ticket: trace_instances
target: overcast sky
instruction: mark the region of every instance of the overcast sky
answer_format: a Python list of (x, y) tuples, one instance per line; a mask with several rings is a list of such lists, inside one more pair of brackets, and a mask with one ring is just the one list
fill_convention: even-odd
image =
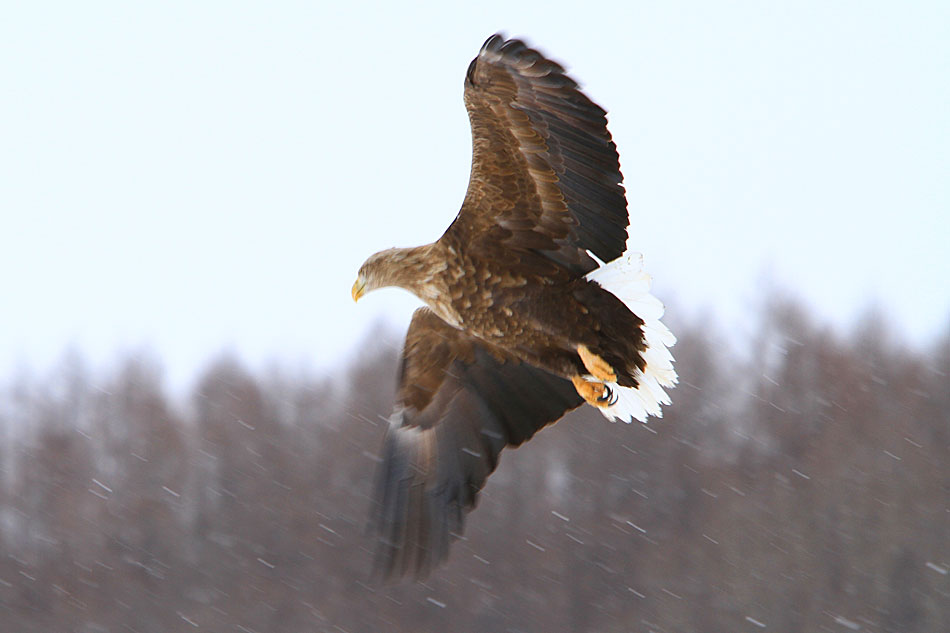
[(620, 153), (631, 212), (631, 248), (644, 253), (657, 295), (686, 316), (710, 312), (724, 329), (743, 332), (769, 283), (790, 289), (827, 322), (844, 329), (875, 301), (906, 340), (922, 345), (950, 324), (950, 2), (830, 2), (490, 2), (473, 3), (245, 2), (5, 2), (0, 32), (0, 381), (24, 366), (44, 372), (70, 345), (106, 367), (123, 350), (148, 348), (164, 361), (172, 383), (184, 384), (216, 353), (231, 348), (256, 369), (273, 359), (331, 369), (377, 319), (405, 328), (416, 301), (400, 290), (379, 291), (354, 306), (349, 290), (361, 261), (375, 250), (436, 239), (457, 213), (469, 177), (470, 134), (462, 99), (463, 73), (486, 37), (497, 30), (524, 38), (567, 66), (592, 98), (606, 108)]

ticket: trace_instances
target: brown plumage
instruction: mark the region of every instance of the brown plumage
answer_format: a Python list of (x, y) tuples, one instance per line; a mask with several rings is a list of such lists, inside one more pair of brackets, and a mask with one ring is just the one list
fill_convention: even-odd
[[(354, 300), (377, 287), (399, 286), (411, 291), (428, 305), (415, 313), (406, 340), (397, 401), (386, 438), (377, 489), (376, 531), (382, 539), (376, 562), (385, 574), (423, 573), (446, 557), (451, 536), (461, 532), (464, 513), (474, 507), (477, 495), (506, 445), (518, 445), (586, 400), (611, 417), (630, 417), (615, 411), (620, 395), (636, 392), (646, 404), (631, 416), (658, 415), (664, 387), (676, 380), (665, 349), (675, 339), (655, 320), (630, 307), (648, 294), (615, 293), (597, 275), (609, 276), (601, 263), (619, 259), (626, 248), (628, 216), (617, 151), (606, 126), (605, 111), (588, 99), (559, 65), (517, 40), (489, 37), (465, 75), (465, 100), (473, 135), (473, 163), (468, 190), (458, 215), (439, 241), (421, 247), (383, 251), (370, 257), (362, 266), (353, 289)], [(647, 359), (657, 356), (661, 374), (653, 375)], [(629, 268), (629, 262), (609, 271), (615, 277)]]

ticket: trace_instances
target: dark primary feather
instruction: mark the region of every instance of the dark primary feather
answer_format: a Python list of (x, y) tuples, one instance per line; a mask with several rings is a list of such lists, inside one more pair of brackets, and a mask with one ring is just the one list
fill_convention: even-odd
[(611, 261), (624, 253), (627, 236), (628, 214), (616, 147), (607, 129), (605, 111), (589, 99), (559, 65), (518, 40), (505, 40), (498, 34), (488, 39), (466, 73), (465, 98), (473, 134), (473, 162), (468, 191), (459, 214), (443, 239), (466, 244), (505, 261), (518, 260), (526, 267), (538, 266), (531, 258), (543, 257), (571, 276), (581, 276), (597, 266), (585, 251), (590, 250), (602, 261)]
[(425, 307), (416, 311), (407, 335), (397, 403), (383, 446), (382, 464), (377, 478), (373, 527), (380, 539), (375, 566), (385, 576), (413, 573), (420, 576), (446, 558), (451, 540), (462, 531), (464, 515), (475, 506), (478, 493), (497, 465), (500, 452), (507, 446), (517, 446), (531, 437), (535, 432), (584, 402), (569, 381), (523, 363), (497, 349), (493, 349), (444, 322)]

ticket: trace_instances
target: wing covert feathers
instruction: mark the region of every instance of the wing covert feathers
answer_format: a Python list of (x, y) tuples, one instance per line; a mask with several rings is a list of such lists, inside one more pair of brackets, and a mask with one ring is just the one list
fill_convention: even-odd
[(577, 277), (594, 269), (596, 264), (587, 251), (604, 261), (611, 261), (624, 253), (627, 235), (628, 216), (617, 151), (607, 127), (606, 112), (584, 95), (562, 66), (521, 42), (495, 35), (488, 39), (466, 73), (465, 98), (473, 133), (473, 165), (468, 191), (457, 220), (447, 233), (453, 239), (475, 244), (488, 255), (500, 256), (503, 249), (517, 251), (522, 259), (541, 256)]
[[(376, 482), (373, 529), (380, 539), (375, 561), (377, 570), (385, 577), (412, 574), (422, 576), (446, 558), (451, 541), (461, 533), (465, 514), (475, 507), (477, 496), (506, 446), (517, 446), (582, 402), (571, 382), (497, 353), (436, 318), (427, 308), (416, 311), (407, 338), (399, 396), (383, 445), (382, 462)], [(434, 385), (428, 398), (417, 400), (407, 396), (411, 384)]]

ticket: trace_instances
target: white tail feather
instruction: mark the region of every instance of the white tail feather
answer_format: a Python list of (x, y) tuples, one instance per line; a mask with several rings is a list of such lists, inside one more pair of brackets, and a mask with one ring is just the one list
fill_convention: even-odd
[(651, 277), (643, 270), (642, 257), (639, 253), (629, 253), (611, 262), (604, 264), (587, 275), (587, 279), (594, 281), (621, 300), (627, 307), (644, 321), (644, 335), (646, 347), (643, 356), (646, 364), (643, 371), (636, 371), (637, 387), (622, 387), (614, 383), (607, 383), (616, 398), (613, 404), (600, 410), (609, 419), (630, 422), (634, 419), (645, 422), (648, 416), (662, 417), (661, 405), (670, 405), (670, 399), (663, 387), (673, 387), (678, 380), (673, 365), (673, 358), (668, 349), (675, 344), (676, 338), (660, 320), (664, 311), (664, 305), (649, 293), (651, 285)]

